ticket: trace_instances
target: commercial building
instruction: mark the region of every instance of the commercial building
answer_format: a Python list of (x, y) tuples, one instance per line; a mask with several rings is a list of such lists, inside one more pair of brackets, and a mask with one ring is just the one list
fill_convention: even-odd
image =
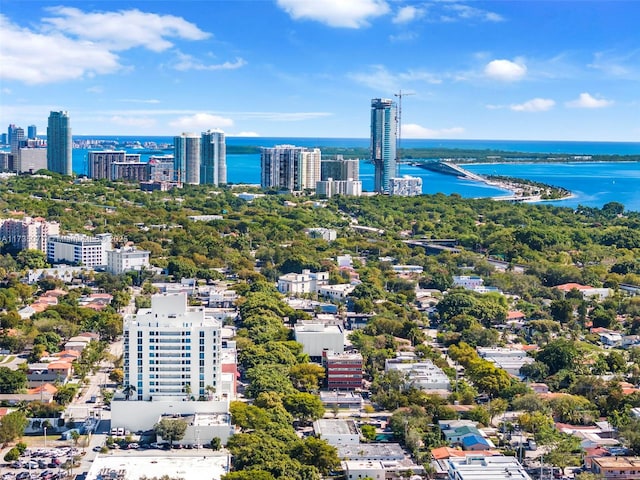
[(127, 271), (139, 271), (150, 267), (149, 259), (150, 257), (150, 252), (145, 250), (141, 250), (134, 246), (130, 246), (118, 249), (109, 249), (106, 251), (107, 259), (107, 271), (115, 275), (121, 274)]
[(417, 196), (422, 194), (422, 178), (418, 177), (413, 177), (405, 174), (403, 177), (393, 177), (389, 179), (389, 194), (397, 196)]
[(40, 170), (47, 169), (48, 165), (47, 160), (47, 148), (37, 147), (27, 147), (23, 146), (18, 148), (14, 156), (14, 171), (21, 173), (24, 172), (29, 172), (34, 173)]
[(520, 370), (522, 366), (535, 362), (532, 357), (527, 356), (527, 351), (522, 349), (516, 348), (498, 347), (494, 348), (486, 347), (477, 347), (477, 352), (480, 357), (493, 363), (499, 368), (504, 370), (511, 375), (520, 377)]
[(326, 371), (326, 376), (327, 388), (330, 390), (360, 390), (363, 386), (363, 358), (361, 354), (357, 352), (351, 353), (335, 353), (324, 349), (322, 356), (322, 361)]
[(27, 133), (28, 140), (29, 139), (36, 139), (37, 137), (37, 126), (35, 125), (29, 125), (27, 128), (28, 135)]
[(266, 188), (276, 188), (294, 191), (300, 191), (304, 189), (316, 189), (316, 184), (320, 179), (320, 173), (321, 153), (320, 149), (310, 149), (288, 145), (280, 145), (273, 147), (261, 147), (261, 187)]
[(66, 175), (72, 175), (72, 131), (68, 112), (64, 111), (51, 111), (48, 119), (47, 138), (47, 167), (50, 171)]
[(11, 153), (15, 155), (19, 149), (24, 143), (25, 137), (24, 129), (20, 127), (13, 126), (11, 130), (10, 137), (10, 141)]
[(200, 174), (200, 184), (222, 185), (227, 183), (226, 151), (225, 134), (220, 130), (209, 130), (201, 133)]
[(375, 170), (374, 179), (374, 190), (379, 193), (389, 193), (389, 183), (391, 178), (397, 177), (397, 108), (395, 102), (389, 99), (376, 98), (371, 100), (371, 159), (374, 165)]
[(332, 351), (339, 354), (344, 352), (344, 342), (345, 338), (344, 331), (338, 325), (327, 325), (310, 321), (306, 322), (302, 321), (297, 323), (294, 327), (294, 336), (296, 341), (302, 344), (304, 353), (308, 354), (311, 358), (319, 360), (322, 356), (325, 349)]
[(47, 239), (51, 236), (59, 235), (59, 224), (56, 222), (49, 222), (40, 217), (25, 217), (21, 220), (11, 219), (0, 219), (0, 242), (5, 243), (9, 243), (20, 250), (38, 250), (45, 253), (47, 247)]
[(65, 263), (90, 267), (99, 267), (107, 265), (107, 260), (106, 251), (111, 248), (111, 240), (112, 238), (110, 234), (102, 234), (95, 237), (91, 237), (86, 235), (68, 235), (64, 236), (58, 235), (48, 237), (46, 250), (47, 258), (50, 263)]
[(200, 150), (201, 142), (201, 137), (194, 133), (183, 133), (179, 136), (174, 137), (174, 169), (176, 173), (176, 180), (180, 183), (186, 183), (196, 185), (200, 183), (200, 176), (201, 154)]
[(319, 419), (313, 422), (314, 434), (329, 444), (334, 446), (343, 445), (360, 445), (360, 433), (354, 421), (347, 419)]
[(448, 480), (532, 480), (524, 468), (514, 457), (508, 456), (469, 456), (467, 457), (453, 457), (448, 460)]

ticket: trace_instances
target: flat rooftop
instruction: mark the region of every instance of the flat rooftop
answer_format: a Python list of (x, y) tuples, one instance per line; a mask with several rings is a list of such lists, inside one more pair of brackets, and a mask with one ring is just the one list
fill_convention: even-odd
[(352, 435), (358, 433), (355, 423), (351, 420), (333, 419), (320, 419), (316, 421), (314, 426), (317, 426), (317, 433), (321, 435)]
[(602, 468), (610, 469), (627, 468), (640, 468), (640, 457), (609, 456), (605, 457), (601, 457), (593, 458), (593, 462), (597, 463)]
[(144, 476), (161, 478), (164, 474), (173, 477), (179, 477), (185, 480), (219, 480), (227, 471), (227, 467), (230, 461), (227, 455), (213, 456), (192, 455), (186, 456), (164, 456), (98, 455), (94, 461), (87, 475), (86, 480), (110, 479), (119, 480), (138, 480)]

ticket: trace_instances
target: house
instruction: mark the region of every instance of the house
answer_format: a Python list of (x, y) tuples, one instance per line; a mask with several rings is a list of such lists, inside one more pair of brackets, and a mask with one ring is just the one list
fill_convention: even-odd
[(294, 273), (290, 273), (279, 277), (277, 288), (279, 292), (288, 295), (294, 295), (308, 293), (319, 293), (319, 288), (329, 283), (329, 272), (311, 272), (310, 270), (304, 269), (300, 274)]
[(559, 290), (565, 294), (573, 290), (579, 291), (582, 295), (584, 299), (592, 299), (603, 300), (611, 295), (611, 289), (607, 288), (597, 288), (576, 283), (566, 283), (552, 287)]
[(484, 450), (488, 450), (492, 448), (488, 441), (480, 435), (471, 434), (466, 436), (461, 439), (461, 443), (464, 450), (473, 451)]
[(614, 479), (619, 480), (637, 480), (640, 476), (640, 457), (610, 456), (612, 457), (596, 457), (591, 460), (591, 471), (597, 475), (601, 475), (604, 480)]

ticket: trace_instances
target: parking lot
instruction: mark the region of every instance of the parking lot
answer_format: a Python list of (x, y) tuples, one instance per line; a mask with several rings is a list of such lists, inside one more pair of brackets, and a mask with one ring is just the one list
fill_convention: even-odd
[(72, 465), (73, 459), (82, 456), (82, 452), (78, 448), (66, 447), (44, 448), (36, 448), (26, 449), (19, 459), (9, 464), (5, 464), (1, 470), (2, 474), (0, 480), (56, 480), (66, 478), (68, 473), (73, 471)]

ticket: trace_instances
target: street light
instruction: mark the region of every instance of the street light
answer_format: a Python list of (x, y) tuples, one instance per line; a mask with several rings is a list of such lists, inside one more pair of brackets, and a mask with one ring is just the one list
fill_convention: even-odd
[(43, 427), (44, 431), (44, 447), (46, 450), (47, 446), (47, 427), (45, 426)]

